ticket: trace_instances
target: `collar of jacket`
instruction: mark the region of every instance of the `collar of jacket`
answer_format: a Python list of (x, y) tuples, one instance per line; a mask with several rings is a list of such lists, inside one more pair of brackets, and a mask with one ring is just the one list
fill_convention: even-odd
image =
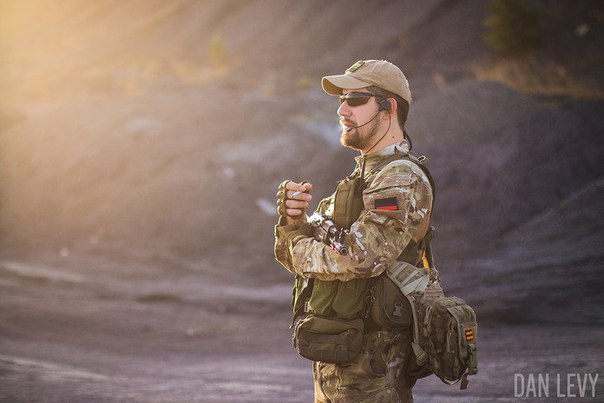
[(354, 158), (357, 165), (356, 170), (362, 170), (363, 162), (365, 163), (364, 176), (371, 172), (373, 168), (386, 158), (392, 155), (397, 151), (405, 155), (409, 153), (409, 146), (406, 140), (401, 141), (403, 142), (392, 144), (380, 150), (371, 153), (367, 155), (360, 155)]

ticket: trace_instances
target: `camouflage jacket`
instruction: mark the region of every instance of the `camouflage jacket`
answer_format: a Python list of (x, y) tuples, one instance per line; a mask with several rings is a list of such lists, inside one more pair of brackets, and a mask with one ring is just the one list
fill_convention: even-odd
[[(336, 280), (347, 281), (357, 278), (364, 278), (378, 276), (395, 261), (408, 244), (427, 228), (430, 219), (433, 196), (429, 180), (421, 168), (411, 161), (404, 159), (395, 160), (375, 172), (374, 168), (396, 151), (405, 154), (409, 152), (408, 143), (402, 142), (371, 154), (366, 157), (356, 157), (357, 166), (353, 174), (360, 174), (362, 162), (362, 158), (366, 158), (365, 177), (367, 187), (363, 192), (363, 209), (358, 219), (351, 225), (349, 233), (345, 236), (345, 245), (349, 247), (350, 253), (346, 256), (339, 255), (328, 246), (312, 238), (312, 229), (308, 223), (285, 225), (278, 224), (275, 228), (275, 257), (290, 272), (306, 277), (329, 281)], [(332, 217), (334, 194), (319, 203), (317, 211), (327, 216)]]

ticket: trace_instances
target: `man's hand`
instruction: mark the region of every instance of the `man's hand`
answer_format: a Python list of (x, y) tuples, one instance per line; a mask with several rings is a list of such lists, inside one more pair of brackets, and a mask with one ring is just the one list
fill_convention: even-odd
[(292, 224), (304, 219), (304, 215), (312, 198), (309, 192), (312, 190), (312, 183), (297, 183), (289, 180), (284, 182), (279, 186), (279, 190), (277, 195), (278, 203), (278, 207), (277, 208), (280, 215), (286, 218), (286, 224)]

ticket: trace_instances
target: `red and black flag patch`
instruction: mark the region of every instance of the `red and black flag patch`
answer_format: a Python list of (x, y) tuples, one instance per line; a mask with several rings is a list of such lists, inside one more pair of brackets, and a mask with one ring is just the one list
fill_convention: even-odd
[(398, 202), (396, 197), (391, 197), (387, 198), (381, 199), (376, 199), (375, 202), (375, 208), (378, 210), (397, 210), (399, 209)]

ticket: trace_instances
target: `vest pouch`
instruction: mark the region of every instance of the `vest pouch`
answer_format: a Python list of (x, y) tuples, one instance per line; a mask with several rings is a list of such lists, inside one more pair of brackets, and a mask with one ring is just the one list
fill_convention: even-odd
[(392, 329), (394, 328), (403, 329), (411, 327), (413, 320), (413, 315), (410, 304), (407, 298), (393, 281), (384, 274), (378, 277), (372, 292), (373, 296), (370, 314), (371, 319), (378, 327), (386, 329)]
[(337, 293), (332, 303), (332, 308), (338, 318), (345, 319), (352, 319), (360, 317), (364, 314), (365, 308), (365, 295), (367, 280), (365, 279), (355, 279), (348, 281), (338, 281)]
[(324, 281), (315, 279), (311, 296), (310, 295), (309, 305), (310, 311), (322, 316), (332, 316), (334, 313), (332, 306), (338, 292), (339, 281)]
[(294, 334), (297, 350), (300, 355), (310, 360), (336, 364), (345, 364), (353, 360), (360, 352), (363, 346), (363, 342), (364, 324), (362, 319), (346, 320), (329, 317), (324, 317), (311, 314), (297, 323)]

